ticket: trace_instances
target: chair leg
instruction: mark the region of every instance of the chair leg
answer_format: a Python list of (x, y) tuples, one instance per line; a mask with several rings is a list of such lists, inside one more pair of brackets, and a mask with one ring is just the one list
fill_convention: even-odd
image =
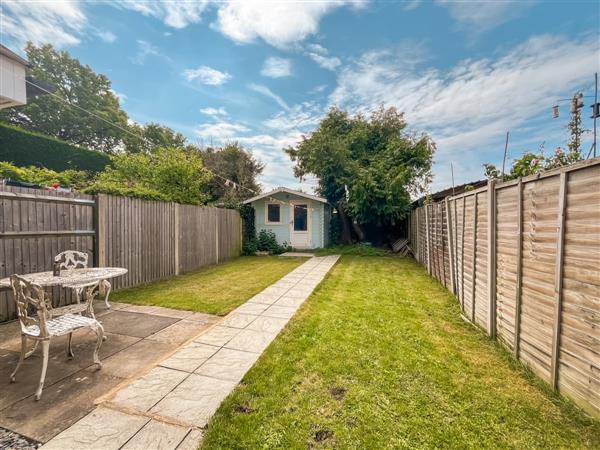
[(45, 340), (40, 343), (42, 344), (43, 358), (42, 368), (39, 385), (35, 395), (35, 399), (38, 400), (41, 398), (43, 388), (46, 375), (47, 368), (49, 356), (49, 350), (50, 340)]
[(40, 341), (36, 340), (33, 347), (30, 351), (25, 354), (25, 359), (29, 358), (35, 351), (37, 349), (39, 342)]
[(107, 308), (110, 309), (111, 307), (110, 303), (108, 301), (109, 295), (111, 291), (112, 287), (111, 283), (107, 280), (102, 280), (101, 282), (104, 290), (105, 292), (105, 296), (104, 301)]
[(72, 333), (70, 333), (68, 334), (67, 343), (67, 357), (68, 359), (72, 359), (74, 356), (72, 349)]
[(13, 384), (14, 383), (16, 379), (15, 377), (18, 370), (26, 357), (27, 338), (25, 335), (21, 335), (21, 351), (19, 359), (16, 366), (14, 370), (10, 376), (10, 380)]
[(94, 330), (97, 336), (97, 341), (93, 356), (94, 363), (96, 364), (97, 369), (101, 369), (102, 368), (102, 364), (99, 358), (98, 354), (103, 341), (104, 334), (104, 330), (102, 324), (98, 323)]

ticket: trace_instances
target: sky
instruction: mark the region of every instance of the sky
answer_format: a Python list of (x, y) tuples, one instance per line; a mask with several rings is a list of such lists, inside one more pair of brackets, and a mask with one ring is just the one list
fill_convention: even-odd
[[(312, 191), (315, 179), (299, 180), (293, 177), (292, 163), (282, 150), (312, 132), (332, 105), (366, 115), (382, 104), (403, 110), (410, 132), (429, 134), (436, 144), (431, 192), (451, 186), (451, 163), (456, 185), (484, 178), (482, 163), (502, 164), (506, 131), (510, 131), (508, 161), (529, 150), (551, 152), (567, 143), (568, 99), (581, 90), (586, 96), (584, 110), (585, 126), (589, 129), (595, 70), (600, 72), (600, 1), (369, 1), (365, 0), (307, 1), (175, 1), (171, 0), (91, 1), (23, 1), (1, 0), (0, 42), (21, 54), (25, 42), (50, 43), (69, 52), (97, 72), (108, 76), (125, 112), (137, 123), (157, 122), (183, 133), (191, 142), (203, 145), (220, 145), (237, 140), (267, 166), (260, 180), (264, 189), (284, 186)], [(582, 143), (586, 154), (592, 143), (589, 132)], [(552, 118), (552, 105), (560, 105), (560, 118)]]

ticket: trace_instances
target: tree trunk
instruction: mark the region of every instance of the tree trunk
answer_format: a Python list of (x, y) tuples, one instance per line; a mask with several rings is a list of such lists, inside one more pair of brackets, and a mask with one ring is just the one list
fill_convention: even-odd
[(338, 212), (341, 225), (341, 229), (340, 244), (352, 244), (351, 221), (343, 207), (341, 205), (336, 208)]
[(353, 220), (351, 221), (353, 229), (358, 238), (359, 242), (363, 242), (365, 238), (365, 235), (363, 230), (360, 224), (359, 224)]

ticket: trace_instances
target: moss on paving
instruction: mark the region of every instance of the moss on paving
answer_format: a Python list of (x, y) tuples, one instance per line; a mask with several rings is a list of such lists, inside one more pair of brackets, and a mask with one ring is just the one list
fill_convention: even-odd
[(453, 297), (412, 260), (398, 258), (344, 256), (246, 376), (239, 387), (227, 398), (209, 424), (202, 449), (259, 448), (346, 448), (367, 449), (390, 448), (600, 448), (600, 422), (588, 418), (570, 402), (555, 395), (511, 357), (508, 352), (459, 317), (459, 309)]
[(140, 305), (151, 305), (221, 315), (226, 314), (304, 262), (306, 258), (294, 258), (271, 256), (265, 256), (257, 257), (245, 256), (216, 265), (210, 266), (163, 281), (155, 282), (116, 292), (111, 295), (111, 300)]

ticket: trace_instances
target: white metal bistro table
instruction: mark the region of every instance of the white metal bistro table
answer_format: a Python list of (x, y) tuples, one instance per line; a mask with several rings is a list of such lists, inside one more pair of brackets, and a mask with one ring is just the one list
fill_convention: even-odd
[[(124, 275), (129, 271), (125, 268), (117, 267), (97, 267), (95, 268), (89, 268), (67, 269), (61, 270), (60, 275), (54, 276), (52, 271), (24, 274), (20, 276), (30, 282), (46, 287), (82, 284), (109, 279)], [(10, 277), (0, 279), (0, 288), (10, 288)]]

